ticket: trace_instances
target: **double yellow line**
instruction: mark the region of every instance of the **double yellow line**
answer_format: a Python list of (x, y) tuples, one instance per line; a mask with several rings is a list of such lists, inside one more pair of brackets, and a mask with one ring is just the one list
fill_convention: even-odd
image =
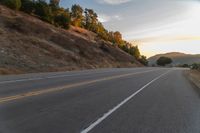
[(149, 70), (147, 71), (139, 72), (124, 74), (113, 76), (102, 78), (94, 80), (86, 81), (78, 83), (76, 83), (72, 84), (59, 87), (52, 88), (46, 89), (41, 90), (37, 91), (28, 92), (24, 93), (11, 96), (4, 97), (0, 98), (0, 104), (7, 102), (16, 100), (35, 96), (49, 93), (61, 91), (69, 88), (77, 87), (90, 84), (104, 81), (120, 78), (129, 76), (139, 74), (155, 71), (158, 71), (156, 70)]

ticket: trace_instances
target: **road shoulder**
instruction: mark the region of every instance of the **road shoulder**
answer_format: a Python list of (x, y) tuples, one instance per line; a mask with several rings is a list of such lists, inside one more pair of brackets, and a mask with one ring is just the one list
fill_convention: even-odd
[(195, 89), (198, 93), (200, 96), (200, 71), (194, 70), (188, 70), (187, 72), (186, 70), (184, 74), (190, 82), (194, 87)]

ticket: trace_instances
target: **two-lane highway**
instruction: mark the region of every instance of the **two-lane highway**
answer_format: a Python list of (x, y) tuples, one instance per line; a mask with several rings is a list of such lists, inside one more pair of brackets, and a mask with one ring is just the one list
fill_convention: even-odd
[(110, 133), (166, 133), (200, 133), (200, 98), (193, 87), (182, 74), (186, 69), (166, 68), (124, 68), (122, 69), (103, 69), (74, 72), (30, 74), (14, 76), (4, 76), (0, 77), (0, 133), (75, 133), (81, 132), (85, 133), (89, 132)]

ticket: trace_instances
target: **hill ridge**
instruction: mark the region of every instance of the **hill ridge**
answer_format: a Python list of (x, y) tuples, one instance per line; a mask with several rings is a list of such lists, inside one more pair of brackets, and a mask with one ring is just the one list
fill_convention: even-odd
[(65, 30), (54, 26), (44, 22), (33, 16), (17, 11), (16, 12), (1, 5), (0, 6), (0, 62), (0, 73), (7, 74), (38, 72), (60, 71), (73, 70), (77, 70), (98, 68), (119, 67), (129, 67), (142, 66), (134, 57), (125, 52), (120, 49), (101, 39), (94, 33), (81, 28), (77, 28), (72, 26), (69, 30)]
[(158, 54), (153, 56), (149, 58), (148, 59), (150, 67), (152, 65), (156, 65), (156, 62), (159, 57), (163, 56), (171, 58), (173, 61), (172, 65), (179, 65), (188, 64), (199, 63), (200, 61), (200, 54), (189, 54), (178, 52), (167, 52), (169, 53)]

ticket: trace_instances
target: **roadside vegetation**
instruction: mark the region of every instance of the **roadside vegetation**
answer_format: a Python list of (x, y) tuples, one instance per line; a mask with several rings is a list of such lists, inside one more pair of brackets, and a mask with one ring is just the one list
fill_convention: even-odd
[(192, 64), (188, 64), (178, 65), (177, 67), (190, 68), (193, 70), (195, 70), (200, 71), (200, 63), (194, 63)]
[(98, 19), (98, 16), (96, 12), (92, 9), (86, 9), (88, 8), (83, 9), (80, 5), (75, 4), (70, 8), (65, 9), (65, 8), (59, 6), (59, 1), (61, 0), (52, 0), (48, 3), (44, 0), (1, 0), (0, 3), (7, 6), (8, 7), (15, 10), (19, 10), (29, 14), (37, 17), (44, 21), (56, 26), (56, 27), (60, 27), (66, 29), (66, 30), (70, 28), (70, 25), (73, 25), (74, 27), (78, 27), (86, 29), (93, 32), (97, 34), (99, 38), (112, 43), (112, 45), (118, 47), (127, 53), (133, 56), (137, 60), (144, 65), (148, 65), (148, 62), (146, 57), (141, 55), (139, 50), (137, 46), (134, 46), (130, 43), (126, 41), (122, 38), (122, 34), (118, 31), (108, 31)]
[(197, 91), (200, 93), (200, 67), (200, 63), (195, 63), (191, 64), (186, 64), (180, 65), (177, 67), (190, 68), (190, 70), (188, 71), (186, 71), (186, 77), (198, 88), (199, 88)]
[(171, 58), (167, 57), (160, 57), (157, 61), (157, 65), (161, 66), (165, 66), (171, 64), (173, 62)]
[(200, 63), (195, 63), (191, 65), (191, 67), (193, 70), (197, 70), (200, 71)]
[(200, 91), (200, 64), (196, 63), (195, 63), (191, 65), (191, 69), (193, 70), (188, 71), (188, 75), (187, 76), (191, 82), (192, 82), (199, 88), (198, 91), (199, 93)]
[(177, 65), (177, 67), (188, 68), (192, 67), (188, 64), (180, 64), (182, 65)]

